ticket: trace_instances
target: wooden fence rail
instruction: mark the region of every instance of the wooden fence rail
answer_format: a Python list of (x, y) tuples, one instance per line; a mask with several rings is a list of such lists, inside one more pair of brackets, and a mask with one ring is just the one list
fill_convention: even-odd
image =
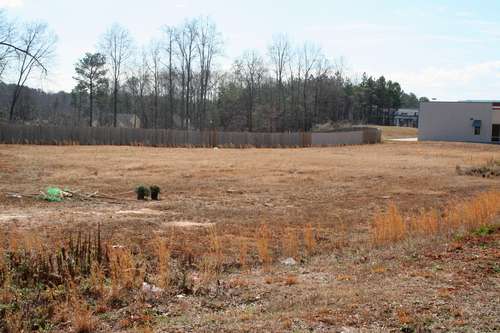
[(0, 124), (0, 143), (5, 144), (74, 145), (134, 145), (164, 147), (230, 147), (241, 148), (246, 147), (269, 148), (304, 147), (321, 146), (350, 145), (379, 143), (381, 139), (380, 131), (373, 128), (360, 128), (344, 129), (339, 131), (323, 133), (299, 132), (277, 133), (233, 132), (225, 132), (213, 130), (203, 131), (160, 129), (105, 128), (70, 127), (38, 126)]

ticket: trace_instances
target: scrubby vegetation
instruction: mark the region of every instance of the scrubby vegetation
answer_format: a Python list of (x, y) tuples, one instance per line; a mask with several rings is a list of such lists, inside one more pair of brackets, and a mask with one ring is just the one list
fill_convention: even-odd
[(481, 166), (467, 167), (463, 167), (457, 166), (457, 172), (459, 175), (463, 175), (476, 176), (486, 178), (496, 177), (500, 176), (500, 160), (491, 159), (485, 164)]
[[(239, 242), (230, 242), (215, 226), (203, 231), (179, 233), (172, 229), (167, 235), (160, 235), (146, 244), (114, 245), (108, 235), (103, 235), (99, 224), (93, 232), (62, 233), (44, 238), (18, 230), (11, 230), (2, 237), (0, 264), (0, 283), (2, 287), (0, 313), (1, 324), (9, 332), (24, 330), (48, 330), (54, 327), (72, 329), (78, 332), (91, 332), (99, 320), (107, 321), (105, 314), (122, 309), (135, 312), (129, 317), (122, 317), (119, 325), (123, 328), (131, 327), (144, 328), (152, 325), (155, 315), (146, 304), (153, 298), (157, 302), (168, 304), (174, 295), (192, 295), (202, 297), (222, 292), (225, 287), (220, 284), (223, 275), (260, 267), (269, 272), (280, 258), (294, 258), (301, 262), (332, 247), (329, 238), (319, 234), (317, 228), (310, 224), (300, 228), (264, 225), (256, 227), (253, 237), (241, 237)], [(387, 211), (376, 215), (372, 227), (372, 237), (374, 246), (391, 246), (399, 242), (414, 239), (425, 239), (429, 240), (446, 239), (475, 232), (482, 234), (491, 229), (500, 211), (500, 192), (487, 192), (479, 195), (469, 201), (451, 203), (439, 211), (435, 210), (423, 212), (413, 216), (403, 216), (396, 206), (390, 205)], [(291, 286), (298, 283), (296, 275), (290, 274), (282, 279), (285, 286)]]

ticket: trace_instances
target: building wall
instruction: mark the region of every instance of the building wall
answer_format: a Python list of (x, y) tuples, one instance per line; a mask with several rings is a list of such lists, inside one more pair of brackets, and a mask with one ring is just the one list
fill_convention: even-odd
[(500, 111), (493, 111), (492, 118), (492, 124), (500, 124)]
[[(492, 103), (452, 102), (428, 102), (426, 103), (421, 103), (420, 109), (419, 130), (419, 140), (424, 141), (453, 141), (476, 142), (491, 142), (492, 126)], [(482, 120), (481, 134), (476, 136), (474, 133), (473, 120)]]

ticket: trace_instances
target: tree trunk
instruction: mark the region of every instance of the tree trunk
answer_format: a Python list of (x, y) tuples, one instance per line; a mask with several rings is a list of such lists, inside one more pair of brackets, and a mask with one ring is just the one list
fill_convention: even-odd
[(90, 114), (89, 127), (93, 127), (93, 92), (94, 94), (93, 88), (93, 84), (91, 81), (90, 85), (89, 94), (89, 100), (90, 106), (89, 104)]
[(113, 102), (113, 112), (114, 116), (113, 121), (113, 127), (117, 128), (117, 104), (118, 86), (118, 81), (115, 77), (114, 86), (113, 97), (114, 95)]

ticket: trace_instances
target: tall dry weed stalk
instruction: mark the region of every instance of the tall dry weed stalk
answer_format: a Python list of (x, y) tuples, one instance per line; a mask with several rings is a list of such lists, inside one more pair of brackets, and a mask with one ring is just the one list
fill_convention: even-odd
[(221, 271), (224, 263), (224, 257), (221, 238), (218, 233), (215, 227), (211, 227), (209, 232), (210, 248), (211, 254), (215, 257), (216, 267), (218, 271)]
[(313, 255), (315, 251), (317, 243), (316, 244), (316, 239), (315, 230), (312, 224), (307, 224), (304, 231), (304, 242), (307, 254), (309, 255)]
[(161, 238), (156, 241), (156, 246), (158, 261), (158, 285), (162, 288), (167, 290), (170, 286), (171, 281), (172, 277), (172, 274), (170, 262), (171, 258), (171, 250), (166, 239)]
[(266, 271), (268, 271), (272, 262), (270, 247), (270, 240), (271, 236), (269, 228), (267, 224), (261, 224), (257, 231), (257, 248), (260, 261)]
[(110, 299), (119, 299), (120, 292), (125, 289), (139, 288), (142, 284), (144, 280), (145, 271), (141, 264), (134, 259), (134, 257), (128, 248), (124, 247), (112, 247), (108, 249), (109, 257), (109, 265), (111, 281), (111, 292)]
[(207, 284), (217, 279), (222, 270), (224, 262), (224, 255), (222, 249), (222, 244), (221, 237), (219, 236), (215, 227), (211, 227), (209, 231), (209, 250), (207, 254), (203, 256), (200, 261), (200, 265), (202, 276), (201, 280), (203, 284)]
[(286, 257), (298, 259), (299, 255), (299, 243), (296, 231), (292, 228), (288, 228), (286, 231), (282, 241), (283, 253)]
[(238, 256), (239, 263), (242, 270), (248, 270), (248, 244), (245, 238), (241, 238), (238, 245), (239, 249)]
[(73, 302), (73, 309), (72, 314), (73, 312), (72, 324), (74, 332), (79, 333), (90, 333), (94, 332), (95, 328), (95, 320), (92, 313), (86, 305), (85, 301), (81, 299), (75, 299)]

